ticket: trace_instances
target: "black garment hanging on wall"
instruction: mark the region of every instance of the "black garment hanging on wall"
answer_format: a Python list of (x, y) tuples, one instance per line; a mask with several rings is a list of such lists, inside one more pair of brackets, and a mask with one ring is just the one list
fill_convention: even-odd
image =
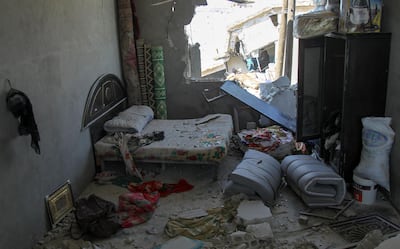
[(11, 88), (8, 93), (6, 98), (7, 108), (19, 121), (18, 131), (19, 135), (31, 135), (31, 146), (37, 154), (40, 154), (40, 149), (39, 144), (40, 138), (38, 129), (36, 124), (35, 119), (33, 114), (32, 105), (29, 99), (26, 94), (18, 90)]

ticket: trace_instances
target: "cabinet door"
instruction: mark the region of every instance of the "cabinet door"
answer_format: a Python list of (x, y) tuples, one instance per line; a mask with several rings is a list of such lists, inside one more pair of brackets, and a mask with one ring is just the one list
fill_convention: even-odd
[(343, 161), (343, 173), (347, 180), (351, 179), (353, 169), (359, 164), (362, 147), (362, 127), (361, 118), (371, 116), (385, 116), (385, 110), (387, 83), (387, 78), (389, 62), (390, 44), (390, 34), (380, 33), (378, 34), (368, 34), (356, 36), (348, 36), (346, 49), (347, 57), (344, 73), (345, 77), (343, 93), (342, 141)]
[(297, 141), (305, 141), (309, 139), (316, 138), (320, 136), (321, 121), (320, 110), (321, 105), (320, 94), (323, 72), (322, 71), (324, 41), (324, 37), (315, 37), (317, 38), (301, 39), (299, 41), (299, 56), (298, 81), (297, 108), (297, 126), (296, 137)]
[(335, 139), (336, 134), (342, 135), (340, 132), (341, 128), (341, 120), (343, 104), (343, 87), (345, 63), (345, 40), (335, 38), (327, 37), (325, 38), (324, 69), (324, 80), (321, 88), (321, 99), (322, 107), (321, 118), (322, 122), (321, 143), (321, 155), (337, 172), (341, 172), (342, 157), (341, 152), (337, 150)]

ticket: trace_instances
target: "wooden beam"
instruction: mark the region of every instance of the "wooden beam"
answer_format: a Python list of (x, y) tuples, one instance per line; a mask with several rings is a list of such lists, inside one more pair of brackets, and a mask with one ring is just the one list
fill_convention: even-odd
[(295, 14), (296, 1), (294, 0), (288, 0), (287, 24), (286, 31), (286, 41), (285, 50), (284, 71), (284, 75), (288, 77), (291, 81), (292, 64), (293, 50), (293, 22)]
[(285, 47), (286, 28), (287, 24), (287, 16), (288, 0), (282, 0), (282, 7), (280, 20), (279, 27), (279, 36), (278, 41), (276, 58), (275, 67), (275, 79), (277, 79), (282, 76), (283, 66)]

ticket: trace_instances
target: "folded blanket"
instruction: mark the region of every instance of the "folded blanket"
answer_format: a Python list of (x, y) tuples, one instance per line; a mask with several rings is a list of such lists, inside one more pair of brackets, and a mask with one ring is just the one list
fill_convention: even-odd
[(335, 205), (339, 205), (343, 202), (346, 192), (346, 187), (344, 179), (335, 172), (332, 168), (320, 161), (308, 155), (292, 155), (284, 158), (281, 164), (283, 172), (289, 185), (302, 199), (307, 206), (312, 207), (319, 207)]

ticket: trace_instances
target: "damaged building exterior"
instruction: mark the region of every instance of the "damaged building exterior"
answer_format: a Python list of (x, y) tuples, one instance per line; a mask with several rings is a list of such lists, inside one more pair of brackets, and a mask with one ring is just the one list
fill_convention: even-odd
[[(79, 197), (91, 182), (96, 173), (92, 135), (89, 129), (82, 129), (82, 119), (88, 95), (94, 82), (103, 74), (112, 74), (124, 80), (123, 64), (120, 52), (119, 14), (118, 9), (125, 1), (102, 0), (36, 1), (23, 0), (19, 1), (5, 1), (1, 2), (0, 51), (2, 61), (0, 65), (0, 77), (2, 98), (0, 139), (1, 143), (0, 158), (1, 165), (0, 184), (2, 191), (0, 210), (2, 214), (0, 248), (33, 248), (51, 228), (45, 198), (69, 179), (74, 197)], [(139, 28), (135, 34), (149, 44), (163, 48), (166, 109), (169, 119), (189, 119), (203, 117), (209, 114), (221, 113), (234, 115), (235, 107), (242, 126), (259, 119), (260, 112), (244, 106), (242, 102), (229, 94), (208, 102), (202, 93), (207, 89), (219, 89), (225, 82), (218, 80), (188, 80), (187, 73), (188, 39), (184, 27), (190, 23), (195, 13), (196, 7), (204, 5), (206, 1), (196, 0), (154, 1), (136, 0), (134, 16)], [(400, 62), (400, 32), (397, 12), (400, 8), (400, 2), (393, 0), (386, 0), (382, 20), (382, 32), (391, 33), (385, 116), (392, 117), (392, 128), (396, 132), (400, 129), (399, 84), (400, 73), (396, 67)], [(20, 90), (29, 97), (40, 138), (40, 155), (32, 149), (30, 136), (20, 136), (18, 129), (20, 122), (8, 109), (6, 99), (11, 88)], [(400, 209), (400, 184), (397, 180), (400, 174), (397, 164), (400, 160), (399, 153), (399, 137), (395, 135), (390, 161), (390, 201), (396, 209)], [(248, 229), (269, 231), (270, 217), (262, 217), (257, 226)], [(231, 240), (250, 243), (243, 234), (231, 232)], [(202, 192), (194, 192), (201, 198), (216, 194), (217, 189), (206, 189)], [(186, 203), (203, 207), (201, 203), (190, 197)], [(270, 49), (273, 40), (254, 49)], [(164, 200), (160, 205), (174, 209), (174, 204)], [(121, 244), (132, 247), (134, 243), (131, 237)], [(234, 41), (239, 29), (231, 28), (231, 37)], [(299, 222), (308, 223), (311, 217), (302, 215)], [(271, 239), (271, 233), (257, 235), (264, 240)], [(193, 167), (194, 174), (202, 175), (201, 167)], [(272, 8), (268, 15), (279, 14), (279, 9)], [(153, 234), (155, 230), (144, 230), (142, 234)], [(227, 162), (235, 167), (241, 160)], [(249, 208), (259, 208), (259, 203), (252, 203)], [(347, 224), (337, 224), (338, 231)], [(281, 202), (279, 207), (284, 208), (286, 204)], [(166, 221), (165, 213), (160, 214)], [(184, 243), (190, 243), (181, 238)]]

